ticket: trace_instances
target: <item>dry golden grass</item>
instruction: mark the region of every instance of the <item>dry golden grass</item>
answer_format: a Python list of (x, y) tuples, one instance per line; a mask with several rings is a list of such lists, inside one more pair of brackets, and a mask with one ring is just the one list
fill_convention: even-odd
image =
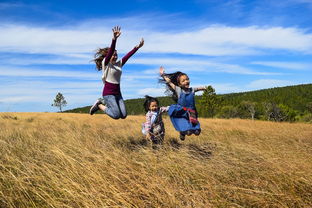
[(312, 125), (243, 120), (200, 119), (203, 131), (201, 135), (188, 137), (183, 142), (178, 140), (178, 134), (173, 128), (169, 120), (165, 119), (166, 131), (165, 143), (155, 150), (150, 143), (143, 139), (140, 131), (141, 123), (145, 120), (144, 116), (130, 116), (125, 120), (114, 120), (104, 115), (41, 113), (0, 113), (0, 207), (116, 207), (260, 207), (312, 207)]

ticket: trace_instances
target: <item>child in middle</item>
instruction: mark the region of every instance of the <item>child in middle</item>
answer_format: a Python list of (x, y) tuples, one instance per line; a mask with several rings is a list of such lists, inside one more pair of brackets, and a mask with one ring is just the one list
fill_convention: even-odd
[(180, 132), (180, 139), (183, 140), (185, 139), (185, 135), (190, 135), (192, 134), (199, 135), (201, 131), (200, 124), (197, 119), (198, 116), (195, 105), (195, 92), (202, 91), (206, 89), (206, 87), (202, 87), (190, 88), (190, 82), (189, 77), (185, 73), (178, 71), (174, 73), (170, 74), (166, 74), (163, 67), (160, 67), (159, 71), (161, 78), (162, 76), (161, 82), (166, 83), (168, 89), (171, 93), (173, 98), (177, 103), (170, 106), (168, 112), (172, 123), (176, 130)]
[(164, 141), (165, 131), (164, 124), (162, 120), (162, 113), (167, 112), (169, 108), (169, 106), (165, 107), (159, 107), (159, 103), (158, 99), (147, 95), (145, 97), (145, 101), (143, 105), (146, 112), (146, 121), (142, 126), (142, 132), (145, 136), (146, 134), (146, 139), (151, 139), (154, 144), (160, 144)]

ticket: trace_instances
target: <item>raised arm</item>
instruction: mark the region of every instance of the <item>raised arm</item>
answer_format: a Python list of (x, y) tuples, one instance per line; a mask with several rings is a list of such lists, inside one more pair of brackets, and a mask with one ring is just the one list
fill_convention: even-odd
[(126, 63), (131, 56), (140, 48), (144, 45), (144, 40), (143, 37), (138, 45), (137, 45), (129, 52), (122, 58), (122, 66)]
[(166, 75), (165, 72), (164, 68), (161, 66), (159, 70), (160, 76), (163, 77), (163, 78), (166, 82), (167, 83), (169, 84), (171, 88), (175, 90), (176, 88), (176, 87)]
[(161, 113), (168, 112), (170, 106), (163, 106), (162, 107), (161, 106), (159, 110), (160, 112)]
[(116, 26), (112, 29), (113, 33), (113, 36), (111, 45), (109, 50), (108, 53), (105, 58), (104, 65), (107, 65), (109, 62), (111, 58), (115, 51), (116, 43), (117, 39), (120, 35), (121, 33), (120, 29), (122, 29), (118, 26)]
[(201, 86), (203, 87), (194, 87), (194, 92), (201, 91), (207, 90), (205, 89), (208, 87), (205, 86)]

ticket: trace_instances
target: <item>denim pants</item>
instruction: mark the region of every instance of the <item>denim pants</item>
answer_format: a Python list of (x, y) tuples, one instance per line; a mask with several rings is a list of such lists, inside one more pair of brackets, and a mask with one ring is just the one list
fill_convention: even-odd
[(125, 119), (127, 116), (127, 114), (125, 106), (123, 99), (121, 95), (105, 95), (103, 97), (105, 104), (106, 107), (105, 112), (108, 115), (112, 118), (114, 119), (118, 119), (120, 118)]

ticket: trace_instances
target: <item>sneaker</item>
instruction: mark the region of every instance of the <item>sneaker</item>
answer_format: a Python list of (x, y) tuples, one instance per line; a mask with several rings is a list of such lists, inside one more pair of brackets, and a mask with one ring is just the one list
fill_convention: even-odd
[(180, 133), (180, 140), (183, 140), (181, 141), (185, 140), (185, 134)]
[(195, 130), (194, 133), (196, 136), (200, 135), (201, 131), (201, 129), (197, 129), (199, 130)]
[(90, 109), (89, 113), (91, 114), (89, 115), (93, 115), (96, 111), (100, 110), (99, 109), (98, 105), (103, 103), (98, 99), (93, 105)]

